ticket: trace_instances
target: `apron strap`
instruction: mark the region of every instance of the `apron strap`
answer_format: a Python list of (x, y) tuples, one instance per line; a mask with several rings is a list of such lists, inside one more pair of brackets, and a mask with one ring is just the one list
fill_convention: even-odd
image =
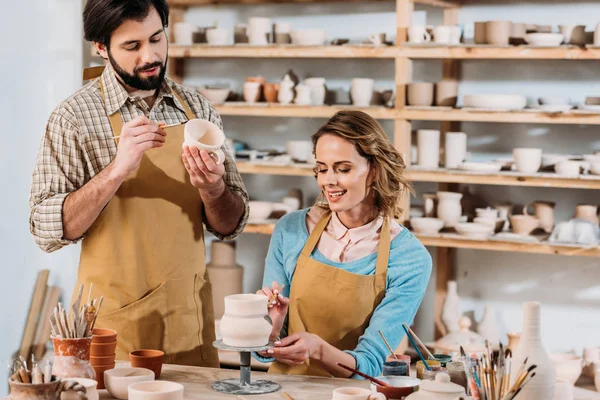
[(319, 221), (313, 230), (308, 239), (301, 253), (302, 256), (306, 257), (310, 257), (310, 255), (314, 249), (326, 227), (328, 223), (331, 218), (331, 212), (327, 212)]
[(386, 275), (387, 273), (389, 262), (389, 258), (391, 239), (391, 235), (388, 217), (384, 217), (379, 240), (378, 253), (376, 264), (376, 275)]
[[(83, 72), (83, 76), (84, 80), (93, 79), (100, 76), (99, 82), (102, 95), (106, 104), (106, 95), (103, 82), (101, 75), (106, 67), (100, 65), (99, 67), (85, 68)], [(113, 132), (113, 136), (120, 136), (123, 125), (120, 112), (116, 110), (116, 112), (108, 116)], [(171, 89), (171, 92), (183, 107), (188, 120), (194, 119), (197, 117), (181, 96)], [(115, 138), (115, 142), (118, 146), (118, 138)]]

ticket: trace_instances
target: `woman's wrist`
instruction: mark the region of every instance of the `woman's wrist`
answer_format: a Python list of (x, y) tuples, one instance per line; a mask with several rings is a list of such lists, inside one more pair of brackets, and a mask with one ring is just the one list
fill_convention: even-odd
[(323, 356), (325, 351), (325, 348), (328, 344), (322, 338), (315, 334), (312, 334), (315, 345), (313, 347), (311, 352), (310, 353), (309, 357), (314, 360), (321, 361), (323, 360)]

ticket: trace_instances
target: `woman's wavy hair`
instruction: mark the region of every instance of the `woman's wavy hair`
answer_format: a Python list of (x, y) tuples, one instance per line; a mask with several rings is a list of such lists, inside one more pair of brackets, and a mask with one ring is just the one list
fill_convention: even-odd
[[(403, 211), (401, 203), (401, 199), (406, 190), (415, 193), (403, 173), (406, 167), (402, 156), (390, 141), (380, 124), (372, 117), (362, 111), (344, 110), (338, 112), (321, 127), (317, 132), (312, 135), (313, 153), (316, 153), (316, 146), (319, 139), (325, 135), (334, 135), (342, 138), (352, 143), (362, 157), (366, 158), (370, 166), (375, 167), (375, 177), (372, 187), (375, 193), (375, 205), (380, 214), (384, 216), (399, 219)], [(325, 209), (330, 209), (321, 192), (316, 204)]]

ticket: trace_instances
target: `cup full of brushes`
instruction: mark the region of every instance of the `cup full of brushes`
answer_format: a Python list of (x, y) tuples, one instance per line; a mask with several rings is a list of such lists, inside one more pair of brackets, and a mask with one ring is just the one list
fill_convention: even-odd
[(88, 295), (88, 303), (82, 305), (82, 297), (84, 286), (82, 285), (71, 309), (67, 312), (60, 303), (54, 308), (53, 313), (49, 316), (52, 334), (51, 338), (54, 346), (55, 361), (52, 367), (52, 374), (61, 378), (81, 378), (96, 379), (96, 373), (90, 362), (90, 349), (92, 341), (93, 327), (101, 306), (103, 298), (91, 300)]

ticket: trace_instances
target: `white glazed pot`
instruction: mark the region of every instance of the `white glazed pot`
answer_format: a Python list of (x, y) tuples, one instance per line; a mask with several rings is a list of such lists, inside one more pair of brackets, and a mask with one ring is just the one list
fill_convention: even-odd
[(225, 314), (221, 320), (220, 329), (224, 344), (228, 346), (246, 348), (260, 347), (268, 344), (272, 327), (265, 317), (268, 313), (267, 307), (268, 299), (265, 295), (251, 294), (239, 294), (225, 297)]
[(446, 227), (454, 227), (459, 222), (462, 212), (461, 200), (463, 196), (461, 193), (449, 192), (438, 192), (437, 195), (438, 200), (437, 213), (438, 217), (444, 221)]

